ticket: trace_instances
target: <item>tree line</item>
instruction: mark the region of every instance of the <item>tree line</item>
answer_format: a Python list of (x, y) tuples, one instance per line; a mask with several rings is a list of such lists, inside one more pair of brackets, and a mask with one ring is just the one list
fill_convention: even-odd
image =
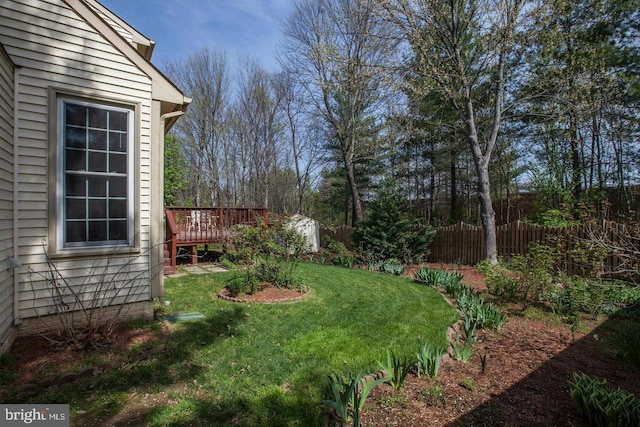
[(357, 224), (366, 219), (367, 204), (377, 197), (377, 188), (394, 186), (434, 225), (465, 221), (483, 225), (487, 257), (495, 258), (495, 206), (512, 205), (523, 192), (536, 195), (532, 221), (569, 221), (585, 210), (595, 215), (609, 216), (610, 194), (615, 194), (616, 214), (637, 219), (640, 206), (639, 73), (640, 0), (298, 0), (282, 25), (278, 72), (270, 73), (249, 58), (232, 71), (228, 57), (212, 48), (196, 51), (185, 62), (168, 64), (165, 71), (194, 100), (166, 143), (166, 203), (206, 206), (261, 206), (279, 214), (303, 212), (329, 224)]

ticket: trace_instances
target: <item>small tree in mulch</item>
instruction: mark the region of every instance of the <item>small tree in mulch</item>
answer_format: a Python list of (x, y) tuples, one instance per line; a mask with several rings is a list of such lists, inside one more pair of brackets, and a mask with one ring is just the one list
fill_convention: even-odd
[(233, 243), (237, 256), (250, 261), (250, 265), (242, 276), (236, 276), (229, 281), (227, 288), (232, 296), (247, 292), (256, 293), (258, 284), (266, 282), (280, 288), (298, 289), (303, 287), (300, 279), (295, 276), (295, 271), (304, 253), (308, 251), (308, 244), (306, 239), (285, 220), (272, 221), (268, 226), (262, 222), (255, 227), (237, 227), (234, 234)]

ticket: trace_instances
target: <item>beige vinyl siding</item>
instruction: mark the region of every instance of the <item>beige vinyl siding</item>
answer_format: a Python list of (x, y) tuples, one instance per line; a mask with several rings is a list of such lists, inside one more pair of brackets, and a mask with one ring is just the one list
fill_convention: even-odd
[(13, 143), (14, 99), (13, 95), (14, 87), (13, 65), (0, 45), (0, 351), (6, 348), (13, 321), (13, 272), (9, 267), (6, 260), (13, 255)]
[(113, 28), (118, 32), (121, 37), (122, 37), (128, 42), (134, 46), (133, 38), (132, 34), (101, 11), (91, 5), (90, 6), (95, 13), (96, 13), (104, 20)]
[[(110, 268), (115, 269), (125, 264), (129, 266), (132, 275), (141, 276), (132, 287), (131, 301), (142, 301), (150, 299), (148, 246), (149, 232), (149, 200), (151, 80), (99, 33), (82, 19), (62, 0), (6, 0), (0, 13), (0, 39), (14, 63), (20, 67), (19, 126), (20, 155), (19, 200), (20, 257), (23, 264), (34, 270), (34, 274), (22, 273), (20, 299), (21, 318), (49, 314), (51, 301), (50, 291), (43, 277), (48, 271), (42, 242), (56, 230), (48, 230), (49, 192), (56, 189), (48, 187), (49, 174), (56, 173), (48, 168), (49, 146), (49, 98), (51, 89), (84, 97), (87, 101), (106, 100), (136, 106), (141, 120), (131, 131), (137, 136), (136, 145), (140, 162), (134, 175), (141, 202), (135, 209), (139, 212), (139, 228), (134, 231), (140, 238), (140, 253), (127, 257), (114, 257)], [(98, 258), (79, 257), (56, 259), (56, 265), (60, 272), (79, 289), (97, 263), (104, 262), (104, 257)], [(116, 278), (119, 286), (127, 283), (127, 278)]]

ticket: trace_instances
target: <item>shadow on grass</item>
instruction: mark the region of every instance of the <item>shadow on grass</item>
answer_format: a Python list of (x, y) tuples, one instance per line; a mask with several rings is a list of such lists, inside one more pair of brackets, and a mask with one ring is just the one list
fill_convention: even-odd
[(278, 386), (269, 386), (258, 392), (251, 398), (240, 396), (223, 399), (216, 398), (205, 392), (188, 392), (180, 396), (179, 400), (172, 403), (134, 409), (125, 413), (119, 413), (98, 423), (80, 419), (74, 420), (74, 425), (106, 425), (115, 427), (136, 425), (153, 426), (224, 426), (229, 425), (252, 426), (311, 426), (320, 425), (324, 415), (324, 410), (319, 404), (320, 399), (310, 397), (308, 393), (297, 391), (319, 381), (324, 381), (324, 378), (318, 378), (316, 374), (309, 374), (285, 389)]
[[(129, 426), (133, 425), (158, 426), (225, 425), (259, 426), (318, 425), (322, 419), (320, 399), (301, 391), (313, 384), (325, 381), (324, 376), (308, 371), (292, 383), (283, 386), (267, 385), (251, 397), (237, 395), (223, 399), (216, 397), (212, 391), (195, 384), (198, 378), (205, 373), (206, 367), (193, 362), (193, 355), (201, 349), (229, 337), (228, 324), (236, 325), (246, 319), (244, 307), (239, 306), (229, 310), (216, 312), (214, 317), (208, 317), (202, 320), (181, 323), (180, 328), (172, 333), (166, 351), (147, 363), (136, 363), (127, 368), (106, 373), (97, 379), (92, 387), (96, 392), (97, 410), (77, 415), (73, 419), (72, 426)], [(147, 398), (137, 404), (130, 399), (132, 392), (156, 394), (162, 397), (157, 401)], [(112, 404), (104, 397), (111, 396)], [(240, 337), (235, 329), (235, 336)]]
[[(175, 384), (190, 381), (199, 376), (205, 368), (193, 362), (195, 353), (204, 347), (210, 346), (229, 337), (228, 324), (238, 324), (246, 319), (243, 307), (238, 306), (231, 310), (217, 311), (202, 320), (183, 322), (171, 333), (164, 349), (141, 359), (139, 354), (130, 354), (115, 366), (96, 372), (95, 376), (52, 387), (30, 394), (15, 394), (7, 398), (7, 403), (52, 403), (70, 404), (72, 408), (81, 408), (78, 414), (72, 416), (72, 425), (77, 426), (104, 425), (105, 420), (111, 417), (121, 418), (119, 412), (131, 406), (140, 406), (139, 402), (129, 401), (129, 395), (137, 393), (158, 393)], [(150, 408), (141, 411), (139, 407), (124, 423), (130, 425), (146, 425), (144, 421)], [(141, 424), (131, 424), (128, 422), (137, 419)], [(112, 425), (119, 423), (108, 423)]]
[(606, 380), (610, 387), (624, 389), (640, 398), (640, 365), (638, 361), (640, 349), (640, 309), (636, 308), (632, 311), (623, 312), (612, 317), (590, 333), (574, 343), (563, 352), (550, 359), (539, 368), (501, 394), (491, 396), (490, 400), (449, 424), (447, 427), (476, 425), (481, 426), (581, 426), (587, 425), (580, 417), (570, 397), (568, 383), (576, 372)]
[(165, 406), (152, 409), (144, 421), (145, 425), (180, 426), (205, 425), (218, 426), (229, 425), (252, 426), (311, 426), (320, 425), (322, 410), (317, 401), (313, 401), (295, 396), (285, 396), (282, 391), (273, 389), (254, 399), (241, 398), (226, 400), (191, 399), (181, 404), (188, 410), (181, 413), (180, 409), (173, 406)]

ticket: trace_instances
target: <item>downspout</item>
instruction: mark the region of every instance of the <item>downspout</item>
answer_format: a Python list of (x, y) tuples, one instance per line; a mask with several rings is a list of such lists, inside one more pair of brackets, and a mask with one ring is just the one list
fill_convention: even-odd
[[(164, 148), (165, 126), (166, 120), (186, 114), (184, 110), (180, 110), (166, 113), (160, 116), (159, 131), (159, 161), (161, 165), (164, 165)], [(164, 281), (162, 276), (162, 270), (164, 262), (154, 267), (154, 256), (149, 256), (150, 270), (153, 272), (155, 268), (157, 268), (159, 277), (159, 293), (158, 298), (161, 304), (168, 305), (168, 302), (164, 300)], [(163, 190), (164, 188), (164, 176), (162, 172), (165, 168), (162, 166), (158, 175), (159, 188)], [(157, 256), (158, 260), (164, 261), (163, 248), (160, 244), (158, 248), (155, 248), (157, 242), (153, 242), (152, 250), (158, 251), (163, 256)], [(164, 207), (163, 194), (160, 194), (161, 205)], [(164, 236), (161, 243), (164, 241)]]
[(22, 321), (20, 317), (19, 299), (20, 293), (18, 268), (20, 267), (19, 256), (19, 91), (20, 69), (17, 65), (14, 69), (14, 104), (13, 108), (14, 112), (13, 129), (13, 266), (13, 298), (13, 322), (15, 326), (21, 325)]

